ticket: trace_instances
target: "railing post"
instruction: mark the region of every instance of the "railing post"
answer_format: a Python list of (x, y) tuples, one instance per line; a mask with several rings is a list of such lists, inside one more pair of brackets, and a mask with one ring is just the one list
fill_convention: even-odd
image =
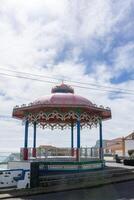
[(93, 151), (92, 146), (90, 150), (91, 150), (91, 157), (93, 157)]
[(87, 158), (88, 157), (87, 146), (85, 149), (85, 157)]
[(122, 141), (122, 147), (123, 151), (122, 154), (124, 158), (125, 156), (125, 138), (123, 136)]

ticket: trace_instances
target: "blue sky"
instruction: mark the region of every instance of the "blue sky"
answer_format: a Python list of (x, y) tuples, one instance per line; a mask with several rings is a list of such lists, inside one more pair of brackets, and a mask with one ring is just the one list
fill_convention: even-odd
[[(27, 1), (19, 0), (0, 0), (0, 68), (9, 69), (47, 76), (51, 76), (78, 81), (118, 88), (133, 90), (134, 82), (134, 36), (133, 32), (134, 22), (134, 0), (120, 0), (116, 1), (112, 0), (93, 0), (89, 1), (85, 0), (57, 0), (31, 0)], [(21, 122), (11, 119), (13, 106), (31, 102), (39, 97), (50, 93), (53, 84), (45, 84), (33, 81), (7, 77), (0, 75), (0, 103), (1, 107), (0, 112), (0, 122), (1, 120), (0, 133), (1, 141), (0, 148), (4, 150), (7, 143), (9, 150), (18, 150), (20, 146), (23, 146), (24, 128)], [(134, 95), (127, 95), (120, 93), (112, 93), (93, 90), (87, 90), (75, 88), (75, 93), (79, 93), (97, 104), (111, 107), (112, 111), (112, 120), (104, 122), (104, 138), (108, 139), (112, 138), (125, 136), (134, 130), (134, 119), (133, 115), (134, 105)], [(62, 137), (56, 130), (55, 135), (48, 130), (45, 131), (39, 130), (38, 139), (38, 144), (46, 144), (70, 146), (70, 139), (67, 134), (62, 132)], [(93, 145), (98, 137), (98, 130), (94, 129), (92, 130), (83, 130), (82, 141), (83, 146)], [(32, 129), (30, 129), (30, 144), (32, 141)], [(59, 138), (62, 142), (59, 145)], [(4, 72), (0, 69), (0, 73)], [(5, 114), (9, 117), (4, 117)]]

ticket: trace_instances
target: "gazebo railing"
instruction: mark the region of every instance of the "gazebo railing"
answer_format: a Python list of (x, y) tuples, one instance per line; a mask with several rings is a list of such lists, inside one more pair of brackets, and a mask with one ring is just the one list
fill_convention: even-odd
[[(64, 158), (64, 160), (73, 158), (75, 159), (77, 151), (77, 148), (72, 148), (74, 149), (68, 148), (49, 148), (51, 149), (47, 148), (36, 148), (36, 158), (32, 156), (32, 150), (33, 150), (32, 148), (28, 148), (28, 159), (46, 159), (57, 160), (61, 158)], [(93, 147), (91, 148), (88, 147), (84, 148), (80, 148), (80, 158), (82, 159), (95, 158), (99, 158), (99, 148), (95, 148)], [(20, 156), (23, 160), (22, 156), (23, 158), (23, 148), (21, 148), (21, 156)]]
[(90, 148), (86, 147), (88, 148), (80, 148), (80, 157), (87, 158), (93, 158), (91, 157), (98, 158), (99, 156), (99, 148), (90, 147), (92, 148)]

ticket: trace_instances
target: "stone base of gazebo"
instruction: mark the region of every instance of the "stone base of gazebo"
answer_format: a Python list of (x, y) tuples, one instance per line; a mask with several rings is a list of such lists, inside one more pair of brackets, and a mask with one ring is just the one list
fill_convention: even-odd
[[(83, 172), (98, 171), (104, 169), (105, 163), (103, 160), (95, 159), (89, 159), (87, 160), (83, 159), (80, 161), (74, 161), (69, 159), (63, 160), (60, 157), (60, 161), (58, 158), (55, 160), (49, 158), (49, 159), (43, 161), (43, 159), (37, 160), (17, 161), (13, 161), (8, 163), (8, 170), (11, 171), (18, 171), (20, 170), (22, 174), (17, 176), (15, 176), (16, 181), (20, 181), (19, 182), (17, 182), (18, 187), (20, 185), (21, 187), (25, 185), (29, 185), (29, 187), (38, 187), (41, 185), (42, 181), (50, 178), (56, 175), (63, 176), (61, 175), (65, 176), (67, 174), (78, 174), (83, 176)], [(55, 184), (55, 180), (54, 179), (51, 183), (51, 184)], [(75, 182), (75, 177), (71, 180), (73, 181), (74, 180)]]
[(8, 169), (24, 169), (24, 170), (28, 169), (38, 171), (39, 174), (47, 174), (52, 175), (50, 174), (65, 173), (70, 173), (88, 171), (100, 169), (103, 169), (105, 165), (105, 161), (103, 160), (98, 159), (94, 158), (88, 159), (81, 159), (81, 161), (75, 161), (74, 159), (68, 158), (58, 158), (52, 159), (54, 158), (49, 158), (45, 160), (44, 159), (40, 159), (25, 161), (13, 161), (8, 163)]
[(99, 169), (103, 169), (104, 165), (104, 162), (100, 160), (90, 160), (86, 161), (62, 161), (58, 162), (54, 161), (44, 162), (39, 162), (39, 169), (41, 165), (43, 169), (41, 170), (40, 171), (41, 174), (45, 173), (51, 175), (51, 174), (66, 173), (75, 173), (79, 172), (95, 170)]

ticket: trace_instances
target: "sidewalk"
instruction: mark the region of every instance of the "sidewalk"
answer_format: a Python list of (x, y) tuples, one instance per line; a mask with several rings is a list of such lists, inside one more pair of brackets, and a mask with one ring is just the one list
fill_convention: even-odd
[(117, 163), (112, 161), (110, 162), (109, 160), (107, 163), (106, 161), (106, 166), (110, 167), (114, 167), (128, 169), (134, 169), (134, 166), (128, 166), (121, 163)]

